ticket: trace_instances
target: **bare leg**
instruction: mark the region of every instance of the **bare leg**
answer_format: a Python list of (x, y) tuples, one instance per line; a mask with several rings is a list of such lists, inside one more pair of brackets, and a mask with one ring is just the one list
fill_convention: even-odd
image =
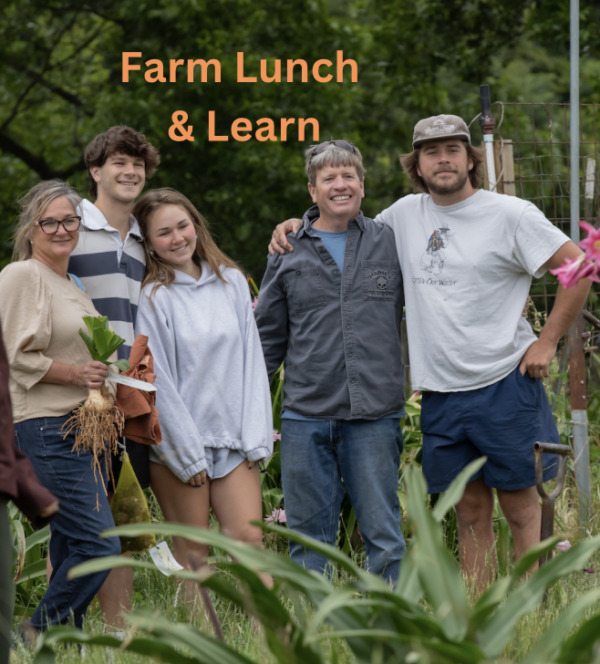
[[(524, 489), (512, 491), (497, 490), (498, 498), (503, 512), (513, 535), (515, 559), (519, 558), (532, 546), (540, 542), (541, 524), (541, 513), (537, 491), (535, 487), (531, 487)], [(538, 567), (536, 562), (529, 571), (534, 572)]]
[[(223, 533), (232, 539), (253, 544), (262, 547), (262, 531), (257, 527), (250, 524), (250, 520), (260, 520), (262, 516), (262, 498), (260, 482), (260, 472), (258, 463), (254, 463), (249, 470), (248, 463), (244, 462), (223, 478), (213, 480), (210, 486), (211, 504), (219, 522)], [(267, 587), (272, 587), (274, 583), (270, 574), (260, 573), (260, 577)]]
[[(124, 631), (127, 627), (127, 623), (121, 614), (122, 612), (129, 613), (132, 608), (133, 584), (133, 570), (130, 568), (115, 568), (111, 572), (99, 591), (97, 595), (104, 618), (105, 625), (112, 631)], [(129, 557), (129, 554), (121, 554), (124, 556)]]
[[(117, 568), (112, 570), (97, 595), (103, 615), (105, 625), (109, 627), (112, 631), (121, 631), (127, 629), (127, 624), (121, 614), (123, 612), (130, 612), (132, 608), (133, 586), (133, 570), (130, 568)], [(109, 505), (114, 494), (112, 492), (107, 495)], [(129, 557), (129, 554), (122, 555)]]
[[(166, 521), (194, 526), (201, 528), (208, 528), (209, 524), (210, 498), (210, 481), (200, 487), (193, 487), (184, 483), (175, 476), (167, 466), (150, 461), (150, 470), (151, 486), (159, 504)], [(173, 537), (174, 555), (179, 564), (187, 569), (191, 569), (190, 560), (190, 554), (194, 553), (203, 561), (209, 556), (209, 547), (203, 544), (195, 543), (180, 537)], [(194, 602), (200, 597), (196, 583), (192, 581), (185, 581), (185, 597), (187, 602)]]
[(458, 522), (459, 546), (461, 565), (464, 574), (475, 581), (476, 592), (480, 594), (494, 579), (496, 572), (496, 559), (492, 521), (494, 502), (493, 490), (484, 484), (483, 478), (479, 478), (467, 484), (463, 497), (456, 506)]

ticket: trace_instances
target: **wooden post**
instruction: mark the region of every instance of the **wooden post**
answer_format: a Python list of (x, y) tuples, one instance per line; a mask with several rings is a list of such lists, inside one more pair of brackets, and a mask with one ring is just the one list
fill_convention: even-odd
[(513, 144), (512, 140), (507, 139), (502, 141), (498, 140), (494, 140), (494, 154), (496, 173), (498, 180), (497, 189), (498, 193), (502, 193), (514, 196), (516, 195)]
[[(483, 163), (484, 185), (484, 189), (489, 191), (489, 180), (488, 175), (487, 162), (485, 158), (484, 157)], [(484, 143), (481, 143), (480, 147), (485, 154), (485, 147)]]

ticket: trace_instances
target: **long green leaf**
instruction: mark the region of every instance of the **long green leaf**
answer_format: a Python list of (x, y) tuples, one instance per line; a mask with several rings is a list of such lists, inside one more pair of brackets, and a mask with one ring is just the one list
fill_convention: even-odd
[(419, 579), (418, 571), (415, 565), (415, 560), (419, 555), (418, 543), (413, 540), (408, 546), (403, 557), (401, 565), (399, 578), (396, 589), (397, 594), (408, 601), (416, 603), (420, 601), (423, 596), (424, 592)]
[[(126, 620), (137, 628), (150, 633), (151, 636), (133, 638), (130, 643), (124, 644), (118, 639), (107, 635), (91, 636), (82, 631), (66, 627), (55, 627), (42, 634), (38, 643), (38, 649), (40, 653), (59, 643), (82, 643), (114, 648), (154, 657), (159, 654), (161, 660), (175, 664), (253, 664), (250, 660), (227, 645), (189, 625), (169, 623), (164, 617), (138, 610), (127, 615)], [(189, 649), (191, 655), (185, 655), (180, 652), (182, 647)]]
[[(538, 664), (541, 662), (549, 662), (554, 660), (553, 654), (559, 649), (574, 627), (589, 608), (600, 600), (600, 589), (596, 589), (586, 593), (578, 598), (573, 602), (561, 613), (558, 618), (551, 623), (545, 635), (530, 652), (523, 664)], [(599, 637), (596, 633), (595, 640)]]
[(28, 551), (36, 545), (44, 543), (50, 540), (50, 529), (49, 524), (43, 528), (35, 532), (26, 539), (26, 550)]
[(440, 497), (433, 509), (432, 516), (436, 521), (441, 523), (447, 512), (459, 502), (463, 496), (465, 488), (471, 477), (487, 462), (487, 457), (482, 457), (470, 463), (454, 480), (449, 487)]
[(26, 558), (27, 544), (25, 534), (22, 523), (19, 519), (11, 519), (11, 523), (15, 533), (17, 548), (17, 561), (14, 579), (14, 583), (17, 583), (20, 579), (24, 570), (26, 562)]
[[(332, 587), (331, 583), (323, 576), (315, 572), (309, 571), (294, 563), (286, 556), (281, 556), (275, 552), (233, 540), (215, 531), (181, 524), (159, 522), (126, 525), (105, 531), (101, 535), (105, 537), (122, 535), (129, 537), (152, 533), (157, 535), (170, 536), (177, 536), (214, 547), (223, 550), (243, 564), (259, 572), (266, 572), (295, 585), (304, 592), (329, 593)], [(84, 566), (78, 566), (74, 569), (78, 570)], [(92, 561), (84, 565), (91, 565)]]
[(414, 538), (417, 542), (419, 554), (414, 561), (427, 600), (433, 608), (434, 613), (449, 640), (462, 640), (466, 634), (470, 610), (463, 578), (457, 562), (445, 546), (440, 523), (435, 521), (431, 513), (425, 506), (426, 488), (421, 469), (409, 468), (405, 475), (407, 488), (407, 510), (409, 518), (416, 526)]
[[(67, 575), (68, 579), (73, 579), (102, 571), (118, 568), (133, 568), (144, 569), (154, 571), (158, 569), (154, 563), (122, 556), (106, 556), (108, 557), (96, 558), (76, 566), (70, 569)], [(200, 581), (206, 577), (205, 573), (186, 570), (177, 570), (173, 575), (179, 578)]]
[(560, 554), (540, 568), (509, 596), (507, 600), (479, 632), (477, 636), (477, 640), (482, 650), (488, 658), (492, 659), (500, 656), (505, 646), (512, 637), (516, 623), (519, 618), (539, 605), (547, 589), (558, 579), (572, 572), (581, 570), (589, 559), (600, 547), (600, 535), (578, 543), (569, 550)]
[(100, 361), (93, 339), (86, 334), (86, 333), (81, 330), (78, 331), (80, 335), (86, 344), (91, 356), (94, 361)]
[(556, 660), (556, 664), (588, 664), (593, 661), (598, 661), (594, 657), (596, 646), (600, 632), (600, 615), (595, 615), (587, 621), (572, 635), (565, 641)]
[(501, 577), (490, 586), (481, 596), (474, 606), (469, 622), (468, 634), (472, 637), (486, 622), (489, 617), (506, 597), (512, 589), (521, 583), (523, 575), (545, 554), (553, 550), (560, 538), (554, 537), (531, 547), (516, 563), (511, 575)]
[(261, 527), (264, 531), (273, 532), (301, 544), (307, 548), (321, 554), (352, 575), (358, 577), (365, 586), (365, 590), (383, 590), (390, 589), (388, 585), (383, 579), (368, 572), (360, 568), (354, 563), (341, 551), (337, 548), (313, 539), (294, 530), (269, 523), (251, 522), (255, 525)]
[(22, 573), (19, 579), (19, 583), (23, 583), (31, 579), (43, 576), (46, 574), (47, 567), (47, 563), (46, 559), (43, 559), (28, 565), (24, 568)]

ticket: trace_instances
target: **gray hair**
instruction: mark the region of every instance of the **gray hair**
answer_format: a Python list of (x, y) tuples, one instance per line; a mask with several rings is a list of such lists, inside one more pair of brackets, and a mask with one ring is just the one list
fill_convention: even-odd
[(44, 212), (52, 200), (62, 196), (66, 197), (76, 210), (81, 202), (80, 194), (69, 184), (59, 179), (47, 180), (37, 184), (20, 198), (18, 202), (21, 210), (16, 228), (13, 237), (14, 242), (13, 261), (20, 261), (29, 259), (32, 255), (32, 248), (28, 237), (36, 222), (43, 218)]
[(313, 145), (308, 148), (305, 153), (305, 168), (308, 179), (312, 186), (316, 186), (316, 180), (317, 172), (326, 167), (332, 167), (351, 166), (355, 167), (358, 176), (361, 181), (365, 177), (366, 171), (362, 162), (362, 156), (358, 148), (354, 146), (354, 153), (331, 144), (321, 153), (317, 155), (311, 160), (312, 150), (318, 146)]

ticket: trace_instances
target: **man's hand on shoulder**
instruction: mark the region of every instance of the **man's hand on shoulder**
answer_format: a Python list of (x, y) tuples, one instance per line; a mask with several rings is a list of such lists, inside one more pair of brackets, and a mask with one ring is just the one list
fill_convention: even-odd
[(291, 244), (287, 240), (287, 234), (291, 232), (296, 233), (303, 222), (299, 219), (289, 219), (284, 222), (278, 224), (273, 232), (271, 241), (268, 248), (270, 254), (272, 255), (276, 253), (283, 255), (287, 252), (293, 252), (294, 250)]
[(522, 375), (524, 376), (526, 371), (533, 378), (541, 379), (549, 376), (549, 367), (556, 353), (557, 345), (551, 342), (540, 339), (532, 344), (525, 353), (519, 367)]

